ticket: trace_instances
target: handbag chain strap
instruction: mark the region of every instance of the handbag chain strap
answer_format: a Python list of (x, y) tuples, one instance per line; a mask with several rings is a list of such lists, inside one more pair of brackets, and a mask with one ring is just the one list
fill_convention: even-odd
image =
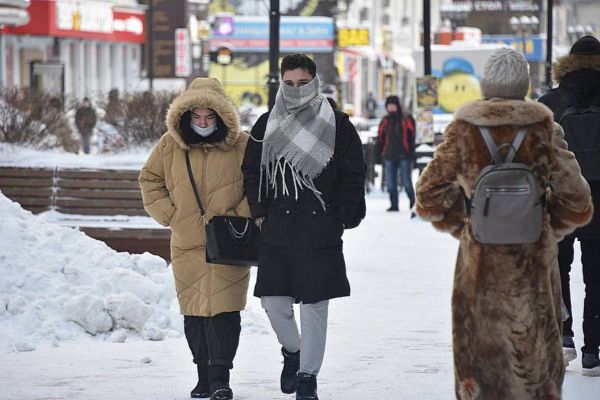
[(230, 226), (232, 234), (236, 239), (240, 239), (244, 237), (248, 230), (249, 225), (249, 221), (247, 218), (243, 231), (240, 232), (236, 230), (236, 229), (229, 219), (226, 219), (227, 224)]
[(189, 150), (186, 150), (185, 154), (186, 160), (187, 169), (190, 180), (196, 200), (200, 211), (201, 218), (202, 220), (204, 225), (208, 224), (207, 223), (205, 216), (205, 210), (200, 199), (200, 197), (194, 180), (190, 161), (189, 156)]

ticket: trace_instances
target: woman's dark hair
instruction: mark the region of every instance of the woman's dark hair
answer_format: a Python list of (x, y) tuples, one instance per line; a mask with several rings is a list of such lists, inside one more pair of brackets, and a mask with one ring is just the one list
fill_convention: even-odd
[(304, 54), (291, 54), (286, 56), (282, 59), (281, 66), (281, 77), (286, 71), (300, 68), (307, 71), (313, 78), (316, 76), (316, 65), (311, 58)]

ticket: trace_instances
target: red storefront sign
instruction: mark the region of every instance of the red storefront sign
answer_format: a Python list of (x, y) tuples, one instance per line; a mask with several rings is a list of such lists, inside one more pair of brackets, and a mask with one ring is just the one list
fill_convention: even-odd
[(58, 0), (32, 0), (28, 10), (31, 19), (27, 25), (3, 28), (2, 33), (63, 37), (120, 42), (141, 43), (145, 42), (145, 12), (141, 10), (122, 9), (114, 7), (111, 3), (106, 2)]

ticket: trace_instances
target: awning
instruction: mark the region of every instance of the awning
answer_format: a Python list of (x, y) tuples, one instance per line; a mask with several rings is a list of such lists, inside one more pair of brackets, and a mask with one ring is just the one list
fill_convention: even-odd
[(371, 60), (375, 60), (378, 58), (378, 54), (373, 48), (365, 46), (358, 47), (348, 47), (340, 48), (340, 51), (345, 54), (359, 57), (363, 57), (367, 58)]
[(393, 53), (390, 53), (390, 58), (399, 65), (406, 70), (413, 72), (416, 70), (416, 66), (414, 58), (412, 55), (395, 52), (391, 52)]

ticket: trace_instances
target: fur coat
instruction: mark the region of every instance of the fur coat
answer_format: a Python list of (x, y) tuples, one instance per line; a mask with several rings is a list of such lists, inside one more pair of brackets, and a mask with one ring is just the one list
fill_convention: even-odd
[[(450, 233), (460, 241), (456, 265), (452, 301), (453, 339), (456, 397), (463, 400), (505, 400), (560, 399), (565, 367), (561, 348), (561, 329), (562, 323), (560, 278), (557, 260), (557, 241), (577, 227), (588, 222), (593, 212), (589, 188), (572, 153), (567, 151), (561, 127), (552, 121), (552, 112), (542, 104), (521, 100), (492, 99), (469, 103), (456, 112), (455, 121), (447, 127), (444, 142), (437, 147), (434, 157), (417, 182), (417, 212), (423, 218), (432, 222), (435, 228)], [(517, 126), (530, 125), (529, 130), (515, 160), (528, 165), (539, 179), (541, 192), (546, 191), (547, 211), (544, 218), (542, 235), (536, 243), (520, 245), (487, 245), (477, 242), (473, 237), (466, 212), (464, 193), (470, 196), (479, 173), (491, 158), (477, 126), (488, 126), (497, 144), (512, 141)]]
[[(210, 317), (223, 312), (241, 311), (245, 308), (249, 276), (249, 268), (212, 264), (206, 263), (205, 248), (205, 231), (186, 167), (185, 151), (188, 150), (194, 177), (206, 214), (207, 221), (216, 215), (237, 215), (249, 217), (250, 212), (244, 193), (241, 166), (248, 138), (247, 134), (241, 132), (237, 110), (217, 80), (212, 78), (196, 78), (188, 90), (174, 100), (167, 113), (167, 131), (154, 147), (140, 174), (139, 180), (145, 209), (158, 223), (171, 228), (171, 258), (181, 315)], [(182, 115), (195, 107), (210, 108), (216, 112), (227, 128), (227, 134), (221, 142), (200, 144), (190, 148), (183, 139), (181, 124)]]

